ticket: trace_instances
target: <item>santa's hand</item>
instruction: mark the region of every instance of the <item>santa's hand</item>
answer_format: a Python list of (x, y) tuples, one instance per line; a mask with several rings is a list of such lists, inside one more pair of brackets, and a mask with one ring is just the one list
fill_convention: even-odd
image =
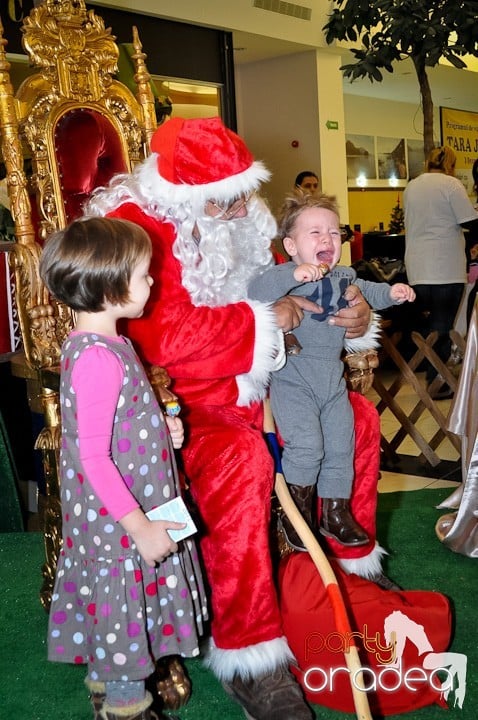
[(299, 326), (304, 316), (304, 311), (318, 313), (322, 312), (322, 308), (311, 301), (303, 297), (289, 295), (279, 299), (273, 304), (272, 308), (275, 313), (277, 325), (283, 332), (287, 332)]
[(354, 285), (350, 285), (345, 292), (343, 297), (347, 300), (348, 306), (338, 311), (335, 315), (330, 317), (328, 321), (330, 325), (346, 328), (345, 338), (351, 339), (363, 336), (367, 332), (372, 317), (370, 308), (358, 287)]

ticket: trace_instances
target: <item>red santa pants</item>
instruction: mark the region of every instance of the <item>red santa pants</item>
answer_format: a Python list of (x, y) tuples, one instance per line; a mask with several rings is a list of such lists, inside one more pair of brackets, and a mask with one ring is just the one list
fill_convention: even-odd
[(238, 649), (283, 636), (277, 598), (273, 580), (269, 541), (271, 498), (274, 476), (272, 460), (262, 435), (262, 405), (256, 405), (250, 408), (231, 408), (211, 407), (189, 408), (187, 419), (189, 434), (183, 453), (185, 471), (191, 485), (191, 491), (205, 527), (201, 547), (207, 578), (211, 588), (212, 620), (212, 636), (217, 647), (223, 649)]

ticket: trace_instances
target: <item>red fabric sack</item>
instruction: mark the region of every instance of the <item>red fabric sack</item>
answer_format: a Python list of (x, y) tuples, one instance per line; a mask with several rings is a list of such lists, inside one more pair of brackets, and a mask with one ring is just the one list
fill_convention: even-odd
[[(448, 707), (440, 690), (440, 677), (430, 669), (436, 660), (441, 661), (443, 657), (436, 655), (449, 647), (452, 629), (449, 603), (446, 597), (438, 592), (424, 591), (386, 591), (356, 575), (347, 575), (334, 563), (333, 568), (343, 595), (351, 627), (363, 666), (369, 668), (364, 676), (371, 712), (375, 715), (393, 715), (436, 703), (444, 707)], [(284, 632), (297, 659), (300, 670), (292, 668), (302, 686), (308, 701), (337, 710), (353, 713), (354, 707), (350, 674), (347, 669), (343, 649), (352, 639), (336, 630), (333, 610), (324, 585), (314, 564), (307, 553), (295, 553), (280, 561), (279, 584)], [(398, 628), (396, 638), (404, 638), (400, 669), (385, 669), (394, 654), (386, 638), (384, 622), (387, 618), (387, 629)]]

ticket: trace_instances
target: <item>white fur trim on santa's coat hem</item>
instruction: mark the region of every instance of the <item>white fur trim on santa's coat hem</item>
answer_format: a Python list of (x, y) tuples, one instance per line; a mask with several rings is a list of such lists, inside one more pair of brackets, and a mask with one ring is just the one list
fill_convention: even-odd
[(212, 670), (220, 681), (231, 681), (235, 676), (239, 676), (246, 681), (251, 678), (271, 673), (278, 667), (284, 667), (297, 662), (289, 646), (285, 637), (279, 637), (272, 640), (263, 642), (237, 649), (223, 649), (216, 647), (212, 638), (204, 662), (207, 667)]
[(377, 543), (372, 551), (366, 556), (358, 558), (337, 558), (340, 565), (347, 574), (356, 574), (365, 579), (371, 579), (383, 572), (382, 565), (382, 557), (389, 553)]
[(255, 316), (255, 342), (252, 366), (248, 373), (235, 376), (239, 392), (237, 406), (249, 406), (252, 402), (264, 399), (270, 379), (270, 373), (278, 368), (278, 359), (282, 356), (285, 361), (283, 333), (277, 327), (275, 314), (272, 310), (272, 306), (254, 301), (247, 301)]
[(344, 343), (344, 348), (347, 353), (362, 352), (379, 347), (380, 343), (381, 326), (380, 315), (371, 310), (371, 316), (368, 328), (365, 334), (359, 338), (349, 339), (345, 338)]

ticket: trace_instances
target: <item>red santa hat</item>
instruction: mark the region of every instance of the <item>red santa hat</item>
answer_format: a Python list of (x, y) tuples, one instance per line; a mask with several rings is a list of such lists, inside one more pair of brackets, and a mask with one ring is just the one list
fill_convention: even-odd
[(188, 119), (173, 117), (161, 125), (154, 133), (151, 140), (152, 157), (146, 161), (142, 181), (148, 184), (153, 194), (173, 203), (186, 201), (204, 204), (206, 200), (228, 201), (258, 189), (261, 183), (269, 179), (270, 173), (260, 161), (256, 161), (242, 139), (235, 133), (226, 127), (219, 117)]

